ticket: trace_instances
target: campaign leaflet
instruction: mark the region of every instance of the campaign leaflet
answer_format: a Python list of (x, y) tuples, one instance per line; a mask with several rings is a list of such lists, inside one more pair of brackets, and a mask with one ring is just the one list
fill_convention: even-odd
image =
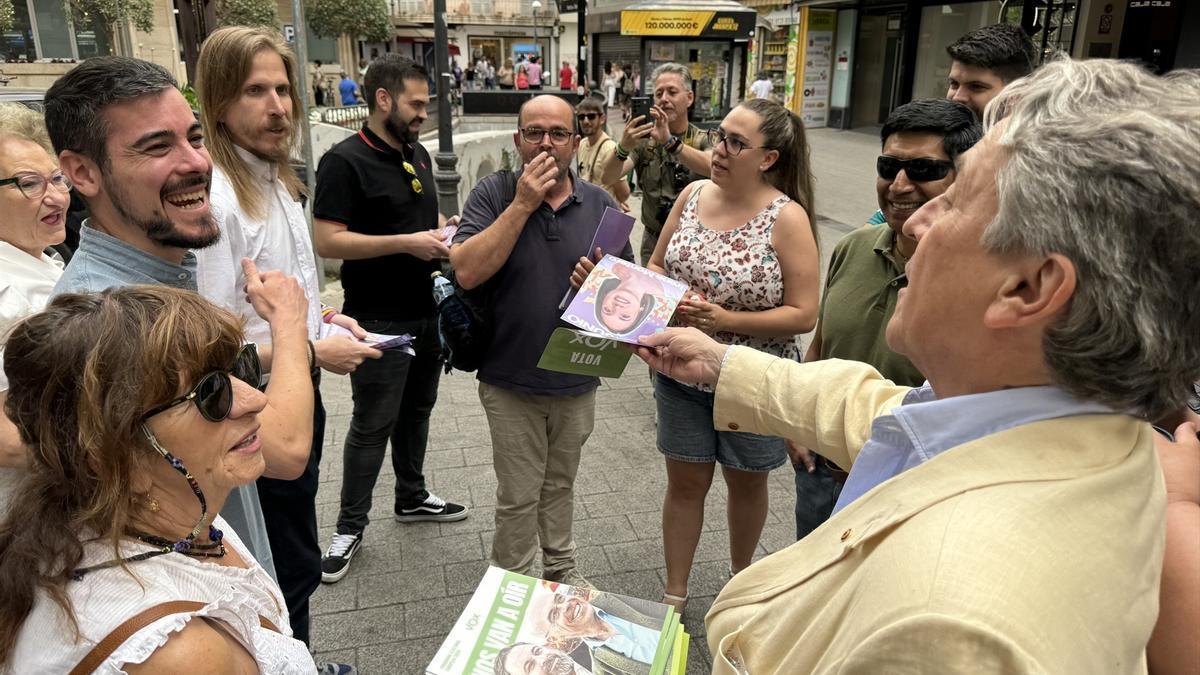
[(626, 346), (611, 339), (589, 335), (581, 331), (558, 327), (553, 333), (536, 367), (546, 370), (597, 377), (620, 377), (624, 372), (633, 352)]
[[(636, 221), (632, 216), (611, 207), (606, 207), (591, 243), (585, 255), (590, 259), (594, 256), (597, 248), (601, 250), (602, 255), (620, 255), (624, 250)], [(561, 310), (566, 308), (575, 290), (569, 288), (558, 307)]]
[(607, 254), (595, 267), (584, 282), (561, 318), (591, 334), (626, 343), (638, 344), (638, 338), (658, 332), (666, 328), (677, 306), (687, 290), (687, 285)]
[[(411, 356), (415, 355), (415, 351), (411, 346), (414, 341), (413, 336), (409, 334), (397, 335), (380, 334), (367, 332), (367, 337), (359, 341), (378, 349), (383, 350), (395, 349)], [(322, 339), (338, 335), (344, 335), (358, 340), (350, 330), (332, 323), (322, 323), (319, 336)]]
[(678, 614), (670, 606), (640, 599), (533, 578), (490, 566), (455, 625), (426, 669), (426, 675), (525, 675), (531, 672), (559, 675), (591, 675), (595, 673), (622, 673), (630, 675), (662, 675), (679, 672), (686, 659), (686, 651), (675, 651), (688, 643), (678, 636), (683, 630)]

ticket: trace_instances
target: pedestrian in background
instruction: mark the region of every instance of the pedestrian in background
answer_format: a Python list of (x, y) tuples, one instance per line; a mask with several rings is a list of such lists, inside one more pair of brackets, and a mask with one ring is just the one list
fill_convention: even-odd
[(1036, 66), (1035, 49), (1029, 37), (1020, 26), (1013, 24), (993, 24), (967, 33), (945, 49), (952, 60), (948, 78), (949, 85), (946, 97), (968, 106), (981, 121), (986, 105), (1011, 82), (1032, 72)]
[(504, 64), (497, 72), (497, 82), (500, 90), (512, 90), (514, 87), (514, 79), (513, 62), (511, 58), (506, 58)]
[(766, 71), (760, 71), (750, 88), (751, 97), (754, 98), (772, 100), (773, 85)]
[(559, 88), (565, 91), (570, 91), (574, 89), (574, 73), (568, 61), (564, 60), (562, 67), (559, 72)]

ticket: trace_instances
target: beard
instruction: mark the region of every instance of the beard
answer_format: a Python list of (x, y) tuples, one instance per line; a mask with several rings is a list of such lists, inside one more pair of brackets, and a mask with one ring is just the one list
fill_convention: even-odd
[(419, 132), (413, 131), (410, 125), (412, 121), (405, 121), (395, 109), (386, 119), (384, 123), (386, 129), (391, 136), (401, 143), (410, 144), (419, 140)]
[[(209, 213), (197, 217), (195, 224), (201, 229), (197, 234), (191, 234), (179, 231), (175, 223), (156, 208), (148, 215), (136, 213), (129, 206), (135, 202), (127, 194), (112, 178), (110, 174), (105, 173), (102, 180), (106, 191), (110, 196), (114, 208), (122, 219), (144, 231), (150, 240), (162, 246), (189, 249), (204, 249), (214, 244), (220, 239), (220, 231), (211, 213), (211, 204)], [(164, 195), (193, 187), (207, 187), (210, 179), (200, 173), (193, 176), (164, 186), (160, 192), (160, 204)], [(205, 200), (210, 199), (206, 189)]]
[(285, 136), (278, 143), (265, 152), (252, 148), (248, 150), (257, 157), (265, 161), (277, 164), (289, 162), (292, 143), (295, 136), (292, 126), (288, 120), (282, 117), (272, 117), (269, 125), (266, 130), (270, 132), (285, 132)]
[(543, 675), (574, 675), (575, 671), (575, 663), (568, 655), (561, 654), (549, 654), (543, 662), (543, 666), (542, 671)]

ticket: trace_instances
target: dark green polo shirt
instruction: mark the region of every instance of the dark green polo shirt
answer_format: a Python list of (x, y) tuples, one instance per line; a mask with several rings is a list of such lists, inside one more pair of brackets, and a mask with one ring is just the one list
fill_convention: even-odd
[[(651, 140), (636, 147), (630, 154), (633, 159), (638, 185), (642, 191), (641, 202), (641, 221), (646, 230), (655, 235), (661, 232), (664, 224), (657, 218), (663, 207), (673, 205), (684, 187), (705, 177), (691, 171), (679, 159)], [(712, 149), (708, 134), (692, 123), (682, 137), (683, 144), (702, 151)]]
[(908, 284), (903, 265), (895, 249), (895, 234), (886, 223), (864, 227), (845, 236), (833, 251), (820, 312), (821, 359), (833, 358), (858, 361), (872, 365), (885, 377), (900, 385), (916, 387), (924, 384), (925, 378), (907, 358), (892, 351), (886, 344), (885, 329), (895, 309), (899, 290)]

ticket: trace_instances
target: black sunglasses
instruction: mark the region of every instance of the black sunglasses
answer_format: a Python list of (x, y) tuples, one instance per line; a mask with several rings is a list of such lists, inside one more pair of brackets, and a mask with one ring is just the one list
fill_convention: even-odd
[(577, 118), (582, 121), (590, 121), (599, 117), (599, 113), (578, 113)]
[(924, 182), (940, 180), (946, 177), (955, 166), (953, 161), (922, 158), (904, 160), (883, 155), (877, 158), (877, 173), (879, 177), (888, 180), (894, 180), (900, 171), (904, 170), (909, 179), (916, 182)]
[(227, 418), (232, 410), (233, 400), (233, 385), (230, 377), (234, 377), (257, 389), (261, 384), (261, 365), (255, 345), (246, 345), (238, 353), (231, 368), (226, 371), (214, 371), (202, 376), (187, 394), (151, 409), (143, 415), (143, 419), (147, 419), (179, 404), (189, 401), (194, 401), (199, 412), (209, 422), (218, 422)]

